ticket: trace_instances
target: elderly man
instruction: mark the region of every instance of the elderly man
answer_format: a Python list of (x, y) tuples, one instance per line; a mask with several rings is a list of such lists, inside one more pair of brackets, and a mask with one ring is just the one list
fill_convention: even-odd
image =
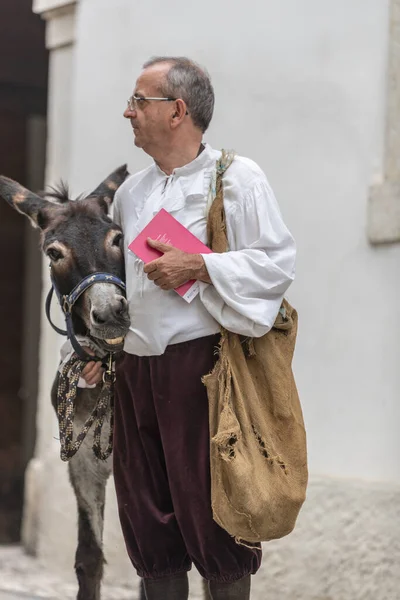
[[(213, 521), (210, 497), (209, 434), (207, 393), (201, 378), (213, 369), (220, 325), (245, 336), (259, 337), (268, 332), (275, 320), (284, 294), (294, 276), (295, 245), (283, 221), (272, 191), (262, 170), (249, 159), (237, 156), (224, 177), (224, 200), (229, 251), (223, 254), (189, 254), (149, 239), (149, 244), (163, 252), (162, 257), (145, 265), (127, 248), (129, 244), (160, 209), (164, 208), (206, 244), (207, 199), (219, 153), (202, 141), (213, 114), (214, 95), (209, 75), (188, 58), (157, 57), (145, 64), (123, 115), (132, 125), (135, 144), (154, 159), (148, 168), (128, 178), (116, 193), (114, 217), (124, 230), (127, 292), (132, 326), (126, 338), (124, 352), (117, 365), (115, 414), (114, 475), (122, 528), (129, 556), (139, 575), (143, 578), (148, 600), (186, 600), (188, 596), (187, 572), (193, 563), (208, 582), (212, 600), (245, 600), (250, 598), (250, 577), (260, 566), (261, 550), (240, 545)], [(200, 280), (200, 294), (190, 303), (186, 303), (173, 289), (191, 279)], [(90, 363), (85, 370), (86, 382), (93, 383), (99, 380), (99, 363)]]

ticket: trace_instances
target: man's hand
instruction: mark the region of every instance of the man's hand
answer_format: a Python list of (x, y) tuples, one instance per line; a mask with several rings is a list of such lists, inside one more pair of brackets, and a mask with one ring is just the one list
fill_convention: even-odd
[(169, 290), (174, 289), (192, 279), (196, 279), (211, 283), (203, 258), (200, 254), (192, 254), (184, 252), (172, 246), (148, 238), (147, 243), (152, 247), (164, 253), (163, 256), (150, 262), (145, 265), (144, 270), (148, 277), (152, 281), (163, 290)]
[[(87, 363), (82, 371), (81, 376), (85, 381), (89, 385), (96, 385), (102, 380), (103, 370), (101, 361), (91, 361)], [(82, 347), (89, 355), (94, 355), (94, 353), (91, 349), (87, 347)]]

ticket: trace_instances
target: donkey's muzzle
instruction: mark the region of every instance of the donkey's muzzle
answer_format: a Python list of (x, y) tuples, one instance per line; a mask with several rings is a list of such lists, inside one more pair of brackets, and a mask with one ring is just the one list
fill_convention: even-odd
[(121, 325), (129, 323), (128, 301), (121, 295), (115, 295), (107, 304), (100, 307), (92, 307), (90, 315), (91, 322), (94, 327), (103, 328), (117, 325)]

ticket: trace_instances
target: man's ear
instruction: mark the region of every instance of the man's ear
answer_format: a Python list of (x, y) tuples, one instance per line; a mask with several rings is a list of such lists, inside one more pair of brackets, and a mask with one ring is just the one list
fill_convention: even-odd
[(15, 181), (4, 176), (0, 176), (0, 196), (14, 209), (28, 217), (33, 225), (42, 229), (46, 226), (47, 218), (46, 213), (46, 209), (52, 206), (50, 202), (31, 192)]
[(182, 122), (185, 116), (188, 115), (186, 104), (182, 99), (178, 99), (175, 101), (175, 105), (173, 114), (171, 115), (173, 127), (175, 127), (181, 122)]
[(100, 197), (110, 206), (113, 201), (115, 193), (120, 186), (125, 180), (129, 173), (127, 170), (127, 164), (121, 166), (111, 173), (94, 191), (89, 194), (88, 198), (93, 197)]

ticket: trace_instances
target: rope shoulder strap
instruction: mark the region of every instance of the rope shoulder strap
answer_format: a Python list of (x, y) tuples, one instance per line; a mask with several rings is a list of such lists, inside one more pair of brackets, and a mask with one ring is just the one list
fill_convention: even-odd
[(225, 252), (228, 248), (228, 243), (226, 229), (226, 224), (224, 206), (223, 202), (224, 198), (223, 187), (223, 176), (234, 160), (236, 153), (232, 150), (223, 150), (220, 157), (216, 164), (216, 174), (215, 197), (212, 203), (208, 214), (207, 225), (207, 235), (209, 247), (215, 252)]

